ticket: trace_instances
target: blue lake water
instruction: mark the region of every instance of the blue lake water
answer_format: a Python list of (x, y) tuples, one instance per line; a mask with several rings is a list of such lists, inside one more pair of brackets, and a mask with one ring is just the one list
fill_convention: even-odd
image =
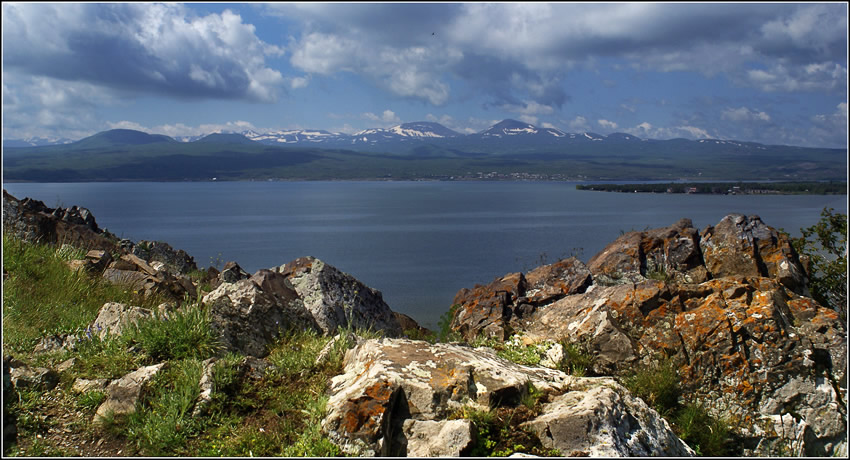
[(510, 272), (523, 271), (573, 255), (585, 262), (625, 231), (668, 226), (687, 216), (700, 231), (730, 213), (758, 214), (766, 224), (799, 236), (799, 229), (816, 223), (824, 206), (846, 214), (847, 196), (627, 194), (575, 190), (575, 183), (555, 182), (208, 182), (132, 183), (67, 183), (57, 184), (5, 183), (4, 188), (17, 198), (32, 197), (51, 207), (78, 205), (92, 210), (100, 227), (130, 240), (161, 240), (190, 253), (201, 268), (223, 261), (235, 260), (248, 272), (280, 265), (302, 256), (312, 255), (350, 274), (381, 292), (392, 309), (412, 316), (423, 325), (434, 327), (440, 315), (447, 310), (459, 289), (485, 283)]

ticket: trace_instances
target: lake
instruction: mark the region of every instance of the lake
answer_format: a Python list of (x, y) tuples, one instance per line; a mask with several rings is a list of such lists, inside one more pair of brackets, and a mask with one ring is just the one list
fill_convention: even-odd
[(628, 194), (577, 190), (572, 182), (370, 182), (190, 182), (168, 183), (5, 183), (4, 188), (17, 198), (32, 197), (51, 207), (77, 205), (91, 209), (100, 227), (131, 240), (162, 240), (192, 255), (200, 268), (234, 259), (248, 272), (280, 265), (302, 256), (315, 256), (381, 291), (392, 309), (409, 315), (432, 329), (459, 289), (488, 283), (496, 277), (574, 255), (585, 262), (624, 232), (668, 226), (687, 216), (699, 230), (717, 224), (727, 213), (757, 214), (768, 225), (799, 236), (799, 229), (816, 223), (824, 206), (846, 214), (847, 196)]

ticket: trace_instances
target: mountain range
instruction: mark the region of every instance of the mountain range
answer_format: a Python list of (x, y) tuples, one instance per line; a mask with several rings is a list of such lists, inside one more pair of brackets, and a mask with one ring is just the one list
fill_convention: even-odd
[[(401, 124), (390, 128), (371, 128), (351, 134), (335, 133), (317, 129), (272, 131), (260, 133), (249, 129), (238, 133), (218, 132), (197, 136), (180, 136), (170, 139), (181, 142), (230, 142), (243, 143), (247, 140), (267, 145), (288, 146), (320, 146), (326, 148), (344, 148), (360, 151), (397, 150), (397, 147), (423, 143), (442, 145), (455, 145), (467, 147), (475, 143), (488, 147), (489, 153), (499, 153), (492, 148), (500, 144), (505, 146), (519, 144), (527, 148), (560, 145), (566, 146), (590, 142), (628, 143), (645, 141), (662, 142), (657, 140), (643, 139), (627, 133), (613, 133), (606, 136), (592, 132), (566, 133), (554, 128), (541, 128), (521, 121), (506, 119), (481, 132), (472, 134), (462, 134), (435, 122), (414, 122)], [(70, 139), (31, 138), (22, 140), (12, 139), (3, 141), (3, 147), (26, 147), (74, 144)], [(116, 129), (103, 132), (76, 142), (91, 143), (92, 138), (107, 139), (134, 144), (133, 136), (139, 136), (136, 130)], [(696, 141), (756, 148), (762, 145), (754, 143), (708, 139)], [(151, 141), (168, 141), (164, 135), (152, 135)]]
[(197, 180), (224, 179), (237, 180), (276, 179), (468, 179), (653, 180), (846, 180), (847, 149), (809, 148), (712, 139), (689, 140), (685, 139), (647, 140), (628, 134), (566, 133), (553, 128), (543, 128), (514, 120), (504, 120), (479, 133), (461, 134), (434, 122), (405, 123), (389, 128), (368, 129), (350, 135), (319, 130), (298, 130), (267, 132), (216, 133), (188, 138), (175, 138), (125, 129), (111, 129), (71, 143), (26, 147), (3, 146), (3, 179), (15, 181)]

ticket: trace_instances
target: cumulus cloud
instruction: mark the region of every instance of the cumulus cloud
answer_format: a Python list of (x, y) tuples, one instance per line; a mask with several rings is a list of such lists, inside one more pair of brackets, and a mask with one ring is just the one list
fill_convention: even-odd
[(590, 130), (590, 127), (586, 118), (582, 116), (576, 116), (574, 119), (567, 121), (566, 125), (568, 126), (569, 131), (577, 132), (581, 132)]
[(181, 137), (196, 136), (205, 135), (213, 133), (237, 133), (249, 130), (259, 130), (252, 123), (240, 120), (215, 123), (202, 124), (195, 126), (189, 126), (182, 123), (170, 124), (165, 124), (149, 127), (133, 121), (122, 120), (117, 122), (107, 122), (106, 124), (108, 129), (129, 129), (141, 131), (153, 134), (161, 134), (176, 138)]
[(499, 108), (531, 101), (560, 110), (570, 99), (564, 84), (570, 72), (578, 66), (594, 67), (599, 59), (613, 58), (642, 71), (695, 71), (711, 76), (724, 72), (737, 83), (766, 91), (835, 90), (846, 84), (846, 10), (839, 4), (669, 4), (649, 3), (605, 4), (555, 4), (521, 3), (413, 4), (348, 5), (292, 4), (265, 6), (281, 16), (301, 20), (307, 25), (290, 39), (291, 64), (306, 72), (327, 75), (349, 71), (365, 76), (397, 96), (419, 99), (433, 105), (444, 105), (453, 94), (452, 79), (460, 79), (490, 100), (487, 104)]
[(614, 130), (618, 128), (618, 123), (603, 119), (599, 119), (597, 122), (600, 127), (607, 130)]
[(714, 138), (704, 129), (699, 127), (688, 125), (683, 125), (667, 127), (657, 127), (648, 122), (642, 122), (634, 127), (625, 129), (625, 132), (642, 138), (655, 139), (688, 138), (686, 139), (709, 139)]
[(739, 108), (731, 108), (723, 110), (721, 114), (721, 119), (737, 122), (747, 122), (756, 121), (767, 122), (771, 120), (770, 116), (766, 112), (762, 111), (753, 110), (746, 107), (741, 107)]
[(254, 26), (243, 22), (239, 15), (227, 10), (220, 14), (194, 16), (184, 6), (172, 4), (133, 4), (3, 3), (3, 42), (15, 44), (4, 48), (4, 70), (67, 81), (86, 82), (111, 89), (188, 98), (246, 99), (256, 101), (273, 101), (278, 98), (284, 79), (280, 72), (266, 65), (265, 58), (283, 55), (283, 48), (263, 42), (256, 36)]
[(401, 123), (401, 120), (392, 110), (386, 109), (380, 116), (370, 112), (363, 113), (362, 116), (365, 119), (374, 122), (382, 124), (384, 126), (391, 125), (395, 125)]

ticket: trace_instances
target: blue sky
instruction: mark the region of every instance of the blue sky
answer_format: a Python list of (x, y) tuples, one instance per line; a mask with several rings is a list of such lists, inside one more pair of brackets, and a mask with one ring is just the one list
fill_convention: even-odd
[(507, 117), (569, 132), (628, 133), (644, 138), (715, 138), (818, 147), (845, 147), (847, 142), (847, 5), (843, 3), (397, 3), (270, 4), (2, 3), (3, 88), (3, 138), (60, 137), (76, 139), (112, 128), (129, 128), (174, 136), (197, 135), (217, 131), (319, 129), (346, 133), (416, 121), (435, 121), (462, 133), (478, 132)]

